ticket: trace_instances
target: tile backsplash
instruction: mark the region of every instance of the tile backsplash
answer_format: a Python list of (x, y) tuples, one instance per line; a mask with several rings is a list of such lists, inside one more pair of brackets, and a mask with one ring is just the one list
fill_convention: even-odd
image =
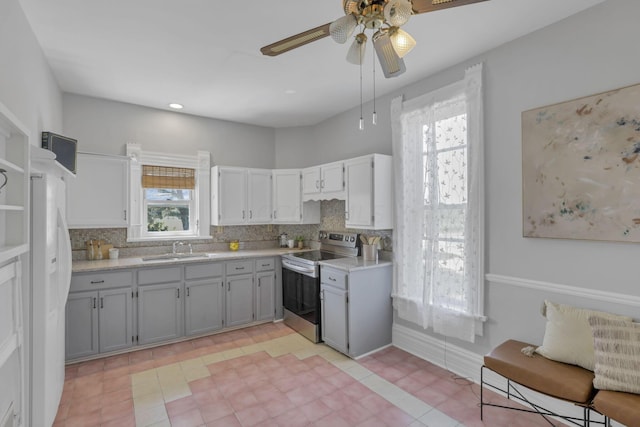
[[(319, 230), (343, 231), (363, 233), (369, 236), (382, 236), (381, 243), (384, 252), (390, 252), (392, 248), (392, 230), (358, 230), (346, 228), (344, 215), (345, 207), (345, 202), (340, 200), (321, 201), (321, 223), (310, 225), (261, 225), (239, 226), (211, 226), (210, 232), (212, 239), (189, 240), (193, 247), (194, 252), (202, 252), (228, 250), (228, 241), (235, 239), (240, 241), (241, 249), (264, 249), (278, 246), (278, 238), (281, 233), (287, 233), (289, 237), (304, 236), (305, 246), (317, 240)], [(108, 228), (104, 229), (70, 229), (70, 235), (74, 261), (86, 259), (85, 242), (94, 239), (100, 239), (120, 249), (120, 256), (124, 257), (159, 254), (171, 251), (173, 240), (157, 242), (126, 242), (127, 230), (123, 228)]]

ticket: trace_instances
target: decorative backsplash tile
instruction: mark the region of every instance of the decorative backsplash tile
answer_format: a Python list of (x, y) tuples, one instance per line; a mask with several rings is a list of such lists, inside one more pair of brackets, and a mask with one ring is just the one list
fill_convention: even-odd
[[(345, 207), (345, 202), (340, 200), (321, 201), (321, 224), (305, 225), (261, 225), (239, 226), (212, 226), (210, 232), (212, 239), (189, 240), (195, 252), (204, 252), (228, 250), (228, 242), (235, 239), (240, 240), (240, 249), (264, 249), (279, 246), (279, 235), (284, 232), (291, 238), (298, 236), (304, 236), (305, 246), (312, 246), (317, 240), (319, 230), (341, 231), (363, 233), (369, 236), (382, 236), (381, 245), (384, 253), (392, 251), (392, 230), (359, 230), (346, 228), (344, 215)], [(70, 236), (74, 260), (86, 260), (85, 243), (92, 239), (100, 239), (120, 249), (120, 257), (127, 257), (152, 255), (170, 252), (174, 240), (153, 242), (126, 242), (126, 228), (109, 228), (105, 229), (70, 229)]]

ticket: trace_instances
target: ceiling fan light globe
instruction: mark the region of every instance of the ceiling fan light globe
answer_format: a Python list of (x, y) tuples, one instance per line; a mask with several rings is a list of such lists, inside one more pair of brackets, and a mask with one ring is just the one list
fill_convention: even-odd
[(359, 33), (355, 38), (348, 51), (346, 58), (347, 61), (355, 65), (361, 65), (363, 62), (365, 56), (367, 37), (364, 33)]
[(392, 26), (399, 27), (407, 23), (411, 16), (412, 12), (412, 3), (408, 0), (391, 0), (384, 6), (384, 17), (387, 23)]
[(357, 25), (357, 18), (353, 15), (349, 14), (342, 17), (331, 23), (329, 28), (329, 32), (332, 39), (338, 43), (344, 44), (347, 40), (353, 33)]
[(389, 32), (389, 38), (392, 45), (398, 56), (402, 58), (410, 51), (415, 47), (416, 43), (415, 39), (405, 31), (401, 29), (396, 27), (392, 27)]
[(383, 72), (386, 78), (396, 77), (402, 74), (406, 71), (406, 67), (402, 58), (399, 57), (392, 45), (388, 32), (384, 32), (378, 31), (373, 38), (373, 44)]

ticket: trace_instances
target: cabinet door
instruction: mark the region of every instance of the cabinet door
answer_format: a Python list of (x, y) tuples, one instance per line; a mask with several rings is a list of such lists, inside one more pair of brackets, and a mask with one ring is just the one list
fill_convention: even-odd
[(373, 196), (373, 173), (372, 160), (369, 156), (351, 161), (345, 162), (346, 186), (346, 201), (345, 224), (347, 227), (351, 226), (356, 227), (371, 226), (373, 222), (372, 200)]
[(248, 213), (246, 207), (246, 169), (242, 168), (221, 168), (219, 170), (219, 195), (218, 199), (219, 207), (219, 224), (241, 224), (246, 222)]
[(67, 181), (67, 207), (66, 211), (69, 228), (89, 228), (124, 227), (128, 225), (127, 217), (128, 195), (128, 159), (123, 158), (89, 154), (77, 154), (77, 173), (76, 178)]
[(268, 271), (264, 272), (256, 273), (256, 321), (270, 320), (274, 319), (275, 313), (275, 271)]
[(253, 274), (233, 276), (227, 277), (226, 315), (226, 326), (228, 327), (246, 324), (254, 321), (254, 297)]
[(273, 170), (273, 180), (274, 202), (273, 206), (274, 212), (274, 223), (299, 223), (301, 220), (301, 178), (300, 171), (296, 170)]
[(133, 331), (132, 308), (132, 288), (117, 289), (100, 291), (98, 295), (99, 301), (99, 346), (100, 352), (105, 352), (118, 350), (127, 348), (132, 346)]
[(187, 282), (185, 291), (186, 293), (185, 305), (186, 335), (194, 335), (217, 330), (223, 327), (224, 284), (222, 278), (214, 278), (204, 280)]
[(321, 291), (322, 339), (326, 344), (343, 353), (348, 354), (348, 333), (347, 312), (348, 308), (347, 301), (347, 291), (342, 290), (322, 284)]
[(139, 344), (146, 344), (174, 339), (182, 336), (182, 312), (181, 307), (183, 294), (180, 282), (152, 285), (138, 286), (138, 322)]
[(66, 359), (70, 360), (97, 354), (99, 349), (98, 342), (98, 292), (85, 292), (69, 293), (66, 305)]
[(272, 193), (271, 170), (264, 170), (248, 169), (248, 189), (247, 193), (248, 209), (248, 223), (270, 223), (272, 218)]
[(338, 163), (333, 163), (322, 167), (321, 188), (323, 193), (329, 193), (342, 192), (344, 189), (344, 182), (343, 163), (342, 162)]
[(316, 195), (320, 193), (321, 189), (320, 185), (321, 185), (320, 167), (310, 167), (302, 170), (302, 193), (304, 196), (311, 195)]

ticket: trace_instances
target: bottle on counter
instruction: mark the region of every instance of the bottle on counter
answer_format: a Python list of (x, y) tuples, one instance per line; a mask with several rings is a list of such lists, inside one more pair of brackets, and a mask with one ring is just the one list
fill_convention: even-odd
[(87, 258), (88, 260), (92, 260), (95, 258), (95, 254), (94, 249), (93, 240), (90, 240), (87, 246)]
[(102, 241), (98, 240), (97, 245), (97, 250), (95, 254), (95, 258), (94, 259), (98, 260), (102, 260), (102, 251), (101, 242)]

